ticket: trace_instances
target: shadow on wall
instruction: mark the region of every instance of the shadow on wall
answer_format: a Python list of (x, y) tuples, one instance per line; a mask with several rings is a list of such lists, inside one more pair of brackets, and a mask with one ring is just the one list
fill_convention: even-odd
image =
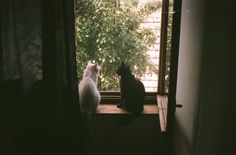
[(158, 115), (144, 115), (140, 116), (133, 121), (127, 125), (121, 125), (116, 121), (124, 116), (118, 115), (97, 115), (92, 118), (92, 127), (91, 131), (92, 141), (88, 148), (90, 153), (88, 154), (117, 155), (155, 155), (160, 154), (165, 155), (166, 149), (166, 145), (165, 136), (160, 131), (159, 119)]

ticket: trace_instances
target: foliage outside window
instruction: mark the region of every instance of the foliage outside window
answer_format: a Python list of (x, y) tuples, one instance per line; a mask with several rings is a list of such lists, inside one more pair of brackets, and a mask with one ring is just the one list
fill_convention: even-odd
[(156, 39), (154, 33), (150, 30), (144, 29), (140, 29), (139, 25), (143, 22), (146, 16), (159, 9), (161, 9), (161, 1), (156, 1), (150, 2), (142, 7), (138, 7), (137, 0), (76, 0), (76, 31), (77, 65), (77, 72), (79, 81), (82, 77), (83, 71), (88, 60), (94, 60), (102, 66), (101, 76), (100, 74), (98, 89), (104, 91), (119, 91), (119, 84), (117, 79), (116, 70), (122, 61), (130, 65), (131, 68), (136, 77), (140, 78), (145, 72), (149, 72), (151, 74), (158, 74), (158, 67), (151, 62), (146, 52), (147, 48), (155, 43)]
[(168, 12), (169, 10), (168, 17), (167, 34), (166, 53), (165, 64), (166, 62), (165, 75), (165, 93), (167, 93), (170, 91), (168, 90), (169, 84), (169, 79), (170, 69), (170, 65), (171, 49), (171, 42), (172, 32), (172, 28), (173, 12), (173, 0), (169, 0), (169, 5)]

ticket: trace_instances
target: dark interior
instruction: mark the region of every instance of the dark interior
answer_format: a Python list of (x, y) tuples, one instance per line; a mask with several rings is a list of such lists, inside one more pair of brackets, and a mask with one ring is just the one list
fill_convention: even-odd
[[(170, 112), (167, 132), (161, 134), (158, 115), (143, 115), (139, 117), (130, 124), (122, 126), (116, 122), (123, 115), (95, 115), (92, 120), (92, 135), (94, 139), (89, 149), (86, 146), (86, 130), (82, 121), (78, 104), (75, 52), (74, 41), (73, 0), (48, 0), (1, 0), (0, 5), (0, 33), (1, 37), (0, 48), (0, 149), (0, 155), (10, 155), (27, 154), (31, 155), (60, 154), (79, 154), (116, 155), (120, 154), (127, 155), (207, 155), (235, 155), (236, 122), (235, 117), (236, 103), (235, 92), (236, 88), (235, 77), (235, 29), (236, 25), (235, 18), (235, 7), (230, 1), (212, 0), (200, 0), (196, 1), (184, 0), (176, 0), (181, 6), (181, 10), (175, 11), (181, 13), (179, 42), (175, 42), (176, 51), (178, 51), (175, 62), (176, 72), (176, 82), (172, 84), (174, 90), (170, 97)], [(172, 108), (176, 104), (182, 104), (183, 108)]]

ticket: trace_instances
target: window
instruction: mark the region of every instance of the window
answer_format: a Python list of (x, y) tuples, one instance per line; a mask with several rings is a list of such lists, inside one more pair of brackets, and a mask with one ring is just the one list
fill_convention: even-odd
[(98, 87), (102, 95), (102, 101), (118, 99), (119, 87), (118, 77), (116, 74), (116, 70), (122, 61), (130, 65), (131, 68), (136, 77), (141, 79), (145, 86), (147, 102), (153, 102), (156, 98), (156, 94), (161, 94), (168, 93), (168, 84), (170, 57), (170, 53), (171, 23), (172, 15), (168, 13), (169, 7), (172, 8), (172, 2), (157, 0), (75, 0), (76, 8), (75, 7), (76, 18), (75, 20), (76, 28), (77, 68), (78, 79), (80, 80), (84, 69), (88, 60), (96, 60), (102, 67), (101, 77), (99, 80)]

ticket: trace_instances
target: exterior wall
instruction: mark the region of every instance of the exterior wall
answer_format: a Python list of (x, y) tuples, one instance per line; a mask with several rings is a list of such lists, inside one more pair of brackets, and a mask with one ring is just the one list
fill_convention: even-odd
[[(159, 64), (160, 43), (161, 22), (161, 10), (160, 10), (148, 16), (144, 23), (141, 24), (140, 27), (143, 28), (152, 30), (155, 34), (156, 38), (157, 39), (155, 44), (152, 46), (148, 48), (147, 52), (149, 56), (151, 62), (156, 66), (160, 65)], [(158, 75), (153, 73), (152, 74), (148, 73), (146, 73), (142, 78), (142, 82), (144, 83), (146, 91), (155, 92), (157, 91), (158, 83)]]
[[(148, 47), (147, 53), (149, 56), (151, 62), (156, 66), (160, 65), (159, 64), (160, 43), (161, 22), (161, 19), (162, 11), (160, 8), (160, 10), (153, 13), (146, 18), (144, 22), (140, 26), (141, 29), (148, 29), (154, 32), (156, 38), (156, 42), (155, 43), (152, 47)], [(153, 73), (151, 74), (147, 72), (141, 79), (145, 86), (145, 90), (148, 92), (156, 92), (158, 87), (158, 75)], [(146, 3), (150, 1), (148, 0), (140, 0), (138, 4), (142, 5)]]

